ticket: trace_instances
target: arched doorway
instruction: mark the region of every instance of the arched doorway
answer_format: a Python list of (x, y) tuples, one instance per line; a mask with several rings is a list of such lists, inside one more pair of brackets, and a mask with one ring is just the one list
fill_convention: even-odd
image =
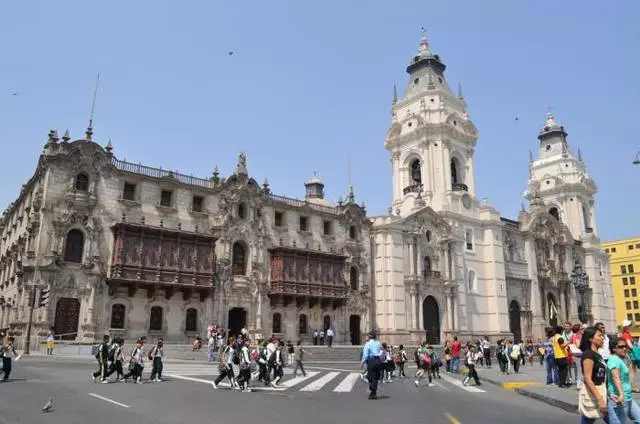
[(514, 342), (517, 343), (522, 341), (521, 322), (521, 311), (519, 303), (515, 299), (509, 304), (509, 329), (512, 334), (514, 338)]
[(361, 345), (361, 317), (358, 315), (350, 315), (349, 321), (350, 339), (352, 345)]
[(426, 341), (430, 344), (440, 344), (440, 319), (439, 308), (436, 299), (432, 296), (427, 296), (424, 300), (422, 305), (423, 319), (423, 324), (426, 335)]
[(62, 298), (57, 301), (54, 324), (54, 334), (60, 337), (61, 340), (73, 340), (77, 337), (80, 309), (80, 301), (75, 298)]
[(246, 327), (247, 321), (247, 313), (245, 309), (236, 307), (237, 308), (231, 308), (228, 313), (228, 326), (229, 332), (228, 336), (234, 336), (240, 334), (241, 330)]
[(331, 326), (331, 319), (329, 315), (325, 315), (323, 318), (323, 330), (326, 332)]
[(549, 324), (552, 328), (558, 325), (558, 312), (556, 299), (552, 293), (548, 293), (547, 298), (547, 308), (549, 319)]

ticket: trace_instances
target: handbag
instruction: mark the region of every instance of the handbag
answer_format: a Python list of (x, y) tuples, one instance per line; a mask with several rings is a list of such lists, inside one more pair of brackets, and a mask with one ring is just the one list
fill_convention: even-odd
[[(583, 385), (580, 390), (579, 395), (578, 409), (581, 415), (587, 418), (596, 419), (602, 416), (599, 410), (596, 398), (591, 394), (586, 385)], [(607, 391), (605, 382), (603, 384), (595, 386), (598, 392), (602, 398), (606, 400), (607, 396)]]

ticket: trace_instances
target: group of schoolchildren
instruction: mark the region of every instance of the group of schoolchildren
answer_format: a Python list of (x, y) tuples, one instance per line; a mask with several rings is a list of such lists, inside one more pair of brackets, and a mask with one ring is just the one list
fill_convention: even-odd
[[(252, 380), (257, 380), (266, 386), (270, 385), (276, 388), (284, 375), (284, 357), (285, 343), (278, 339), (272, 338), (253, 348), (250, 340), (242, 333), (236, 337), (229, 337), (227, 345), (221, 348), (219, 354), (219, 367), (220, 373), (212, 384), (214, 389), (218, 389), (221, 382), (227, 377), (231, 388), (245, 392), (251, 392), (249, 385)], [(295, 349), (289, 341), (286, 346), (289, 359), (289, 365), (294, 366), (293, 377), (297, 377), (298, 369), (305, 377), (306, 375), (303, 364), (303, 356), (310, 353), (302, 348), (302, 342), (298, 341)], [(233, 367), (237, 366), (237, 377)]]
[[(159, 383), (161, 381), (163, 365), (162, 358), (164, 357), (163, 348), (163, 339), (159, 338), (154, 346), (146, 353), (144, 345), (146, 344), (147, 338), (143, 337), (137, 340), (129, 355), (126, 355), (123, 347), (125, 342), (123, 338), (115, 336), (112, 340), (109, 335), (105, 335), (101, 344), (95, 346), (92, 350), (92, 355), (98, 360), (99, 369), (91, 375), (93, 381), (105, 384), (109, 383), (109, 378), (112, 374), (116, 374), (116, 381), (126, 383), (131, 377), (136, 384), (142, 384), (142, 375), (147, 358), (151, 362), (152, 366), (150, 381)], [(125, 374), (124, 367), (125, 361), (128, 361), (128, 368)]]

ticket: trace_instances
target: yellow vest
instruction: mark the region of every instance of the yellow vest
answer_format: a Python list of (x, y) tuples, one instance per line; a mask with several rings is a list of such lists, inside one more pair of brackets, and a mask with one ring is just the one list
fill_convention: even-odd
[(553, 347), (554, 357), (557, 359), (567, 358), (568, 355), (566, 350), (563, 346), (562, 348), (558, 342), (558, 340), (563, 337), (557, 333), (553, 338)]

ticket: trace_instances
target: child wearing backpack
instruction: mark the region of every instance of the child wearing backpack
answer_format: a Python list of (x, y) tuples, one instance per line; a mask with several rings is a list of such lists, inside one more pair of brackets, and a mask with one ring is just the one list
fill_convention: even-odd
[(122, 377), (126, 381), (129, 377), (133, 377), (136, 384), (143, 384), (141, 380), (142, 376), (144, 365), (143, 339), (138, 339), (134, 348), (132, 352), (130, 361), (129, 366), (129, 372)]
[(399, 377), (402, 378), (406, 378), (406, 377), (404, 368), (407, 361), (408, 363), (408, 359), (406, 351), (403, 345), (401, 345), (403, 344), (399, 345), (398, 362), (397, 362), (399, 373)]
[(233, 360), (235, 352), (235, 337), (229, 337), (228, 344), (220, 356), (219, 371), (221, 372), (212, 384), (214, 389), (218, 389), (218, 385), (226, 376), (229, 379), (232, 389), (239, 388), (234, 376), (233, 365)]
[(270, 359), (271, 365), (274, 371), (274, 379), (271, 383), (272, 387), (276, 388), (278, 383), (284, 375), (283, 369), (282, 356), (282, 351), (284, 347), (284, 342), (280, 341), (277, 346), (275, 352), (271, 355)]
[(417, 351), (417, 356), (419, 363), (419, 370), (416, 376), (414, 383), (416, 387), (420, 387), (420, 380), (426, 373), (429, 380), (428, 386), (433, 386), (432, 382), (431, 367), (432, 359), (426, 346), (426, 342), (423, 342)]
[(163, 339), (159, 338), (156, 344), (149, 353), (148, 357), (151, 362), (152, 360), (152, 369), (151, 373), (150, 380), (157, 383), (161, 382), (161, 378), (163, 366), (162, 360), (164, 355), (163, 354)]
[(109, 344), (110, 336), (105, 334), (103, 337), (103, 344), (99, 345), (97, 353), (96, 352), (95, 357), (98, 361), (99, 369), (92, 374), (92, 379), (95, 383), (99, 376), (100, 378), (100, 382), (104, 384), (108, 383), (105, 376), (106, 376), (107, 370), (109, 352), (110, 348)]
[(108, 359), (110, 363), (108, 371), (105, 376), (105, 380), (112, 374), (116, 371), (116, 381), (124, 382), (124, 377), (123, 366), (124, 356), (122, 348), (124, 344), (124, 339), (120, 337), (115, 337), (111, 346), (109, 350), (109, 354)]

